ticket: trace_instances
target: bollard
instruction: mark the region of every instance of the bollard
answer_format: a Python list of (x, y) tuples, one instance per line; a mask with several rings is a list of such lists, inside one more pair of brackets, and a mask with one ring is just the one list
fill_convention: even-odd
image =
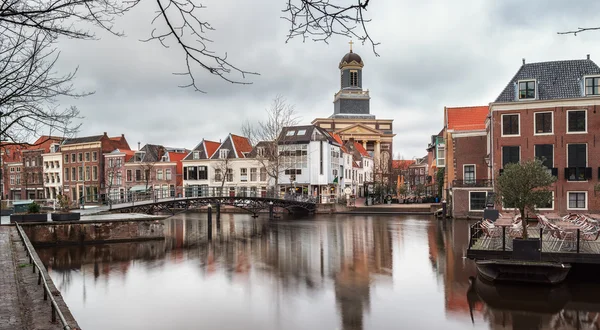
[(208, 214), (207, 213), (208, 220), (208, 239), (209, 241), (212, 240), (212, 207), (209, 203), (208, 206), (208, 210), (207, 208)]
[(269, 219), (273, 219), (273, 212), (274, 214), (273, 210), (274, 208), (273, 206), (273, 202), (269, 202)]
[(220, 233), (221, 224), (220, 217), (220, 202), (217, 202), (216, 207), (216, 216), (217, 232)]
[(442, 203), (442, 219), (445, 220), (446, 220), (447, 214), (447, 204), (446, 200), (443, 200)]

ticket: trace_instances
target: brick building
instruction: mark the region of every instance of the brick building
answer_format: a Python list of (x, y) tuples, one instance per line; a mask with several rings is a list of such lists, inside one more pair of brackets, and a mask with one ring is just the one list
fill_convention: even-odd
[(100, 194), (104, 193), (105, 185), (105, 167), (103, 154), (112, 152), (114, 149), (126, 150), (130, 149), (124, 135), (110, 138), (105, 131), (103, 135), (92, 136), (67, 139), (61, 147), (64, 171), (63, 178), (63, 191), (73, 202), (82, 203), (96, 203), (100, 202)]
[(501, 175), (502, 169), (506, 164), (536, 157), (542, 159), (549, 171), (558, 178), (552, 188), (554, 199), (552, 204), (537, 207), (542, 211), (559, 213), (578, 212), (600, 212), (600, 200), (595, 196), (594, 187), (598, 182), (600, 161), (600, 146), (597, 135), (600, 129), (600, 69), (589, 57), (586, 59), (523, 64), (496, 100), (490, 104), (491, 121), (488, 131), (491, 138), (490, 157), (494, 170), (491, 176)]
[(487, 149), (487, 142), (486, 122), (489, 111), (489, 106), (476, 106), (474, 107), (445, 107), (444, 111), (446, 151), (446, 167), (444, 183), (446, 193), (451, 204), (451, 212), (454, 217), (481, 216), (484, 208), (487, 195), (493, 190), (492, 183), (489, 179), (490, 170), (486, 161)]
[(21, 174), (23, 166), (22, 156), (21, 153), (25, 146), (7, 143), (3, 143), (1, 148), (2, 174), (2, 189), (3, 199), (18, 200), (25, 198), (25, 194), (22, 195)]
[(127, 191), (126, 184), (125, 186), (126, 170), (125, 165), (127, 161), (133, 157), (135, 151), (116, 149), (108, 153), (104, 153), (104, 158), (105, 190), (107, 197), (114, 203), (126, 202)]

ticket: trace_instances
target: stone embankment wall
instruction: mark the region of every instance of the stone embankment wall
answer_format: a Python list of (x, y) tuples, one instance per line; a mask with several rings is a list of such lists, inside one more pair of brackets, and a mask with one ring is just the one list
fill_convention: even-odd
[(151, 220), (107, 220), (85, 221), (61, 222), (52, 222), (41, 224), (22, 224), (23, 229), (32, 243), (41, 246), (46, 245), (104, 243), (161, 239), (165, 238), (164, 229), (164, 221), (153, 219)]

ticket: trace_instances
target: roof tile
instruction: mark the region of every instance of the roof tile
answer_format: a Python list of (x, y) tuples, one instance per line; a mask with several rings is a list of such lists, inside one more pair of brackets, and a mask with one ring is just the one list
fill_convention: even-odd
[(474, 130), (480, 130), (485, 129), (485, 122), (489, 112), (489, 106), (474, 106), (472, 107), (450, 107), (446, 108), (447, 116), (447, 125), (449, 130), (459, 131)]

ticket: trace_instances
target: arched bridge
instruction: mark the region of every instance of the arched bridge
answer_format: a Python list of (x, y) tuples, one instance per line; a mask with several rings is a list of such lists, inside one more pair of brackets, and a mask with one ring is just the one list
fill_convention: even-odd
[(107, 211), (113, 213), (141, 213), (146, 214), (167, 213), (174, 214), (178, 212), (205, 207), (210, 205), (214, 208), (220, 205), (228, 205), (243, 209), (255, 215), (262, 211), (269, 211), (270, 207), (284, 209), (291, 213), (314, 213), (316, 209), (316, 203), (306, 198), (287, 198), (281, 199), (277, 198), (263, 197), (231, 196), (200, 196), (196, 197), (190, 197), (155, 199), (139, 201), (135, 201), (110, 205)]

